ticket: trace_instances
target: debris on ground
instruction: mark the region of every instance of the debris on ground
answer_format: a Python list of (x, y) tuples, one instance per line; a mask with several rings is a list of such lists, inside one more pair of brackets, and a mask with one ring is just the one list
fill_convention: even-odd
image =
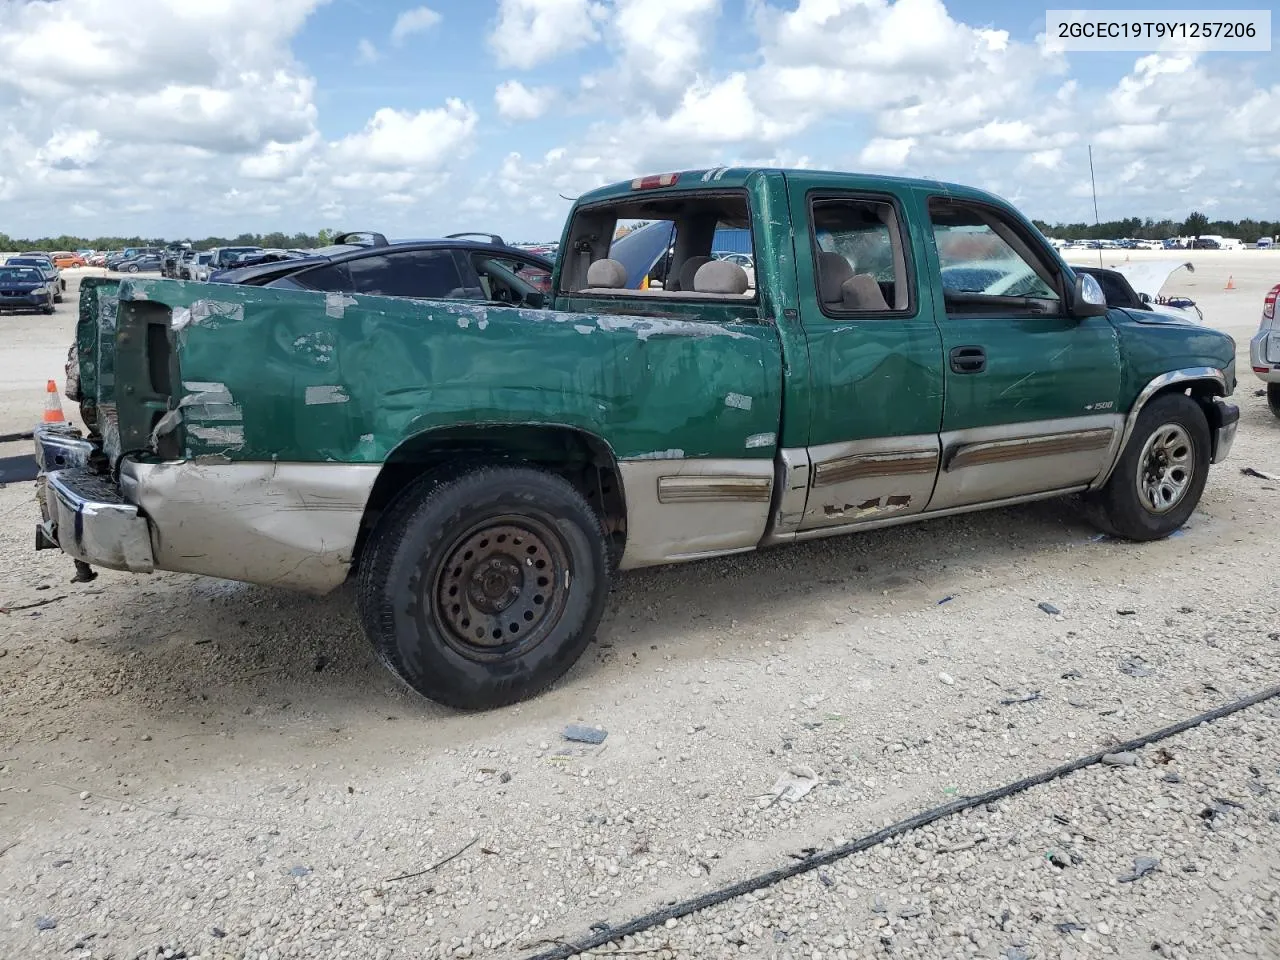
[(1130, 657), (1123, 661), (1118, 668), (1120, 672), (1135, 678), (1148, 677), (1154, 675), (1154, 670), (1147, 666), (1145, 661), (1140, 657)]
[(1040, 602), (1037, 607), (1045, 613), (1054, 616), (1060, 615), (1061, 611), (1058, 607), (1051, 603), (1047, 602)]
[(761, 798), (763, 806), (768, 806), (779, 801), (794, 803), (806, 796), (819, 783), (817, 775), (810, 767), (800, 765), (790, 768), (787, 772), (779, 776), (772, 788), (771, 797)]
[(38, 930), (45, 931), (52, 930), (57, 927), (57, 920), (51, 917), (42, 916), (35, 919), (35, 925)]
[(1019, 704), (1033, 702), (1042, 699), (1042, 692), (1038, 690), (1023, 696), (1007, 698), (1000, 701), (1001, 706), (1009, 706)]
[(1101, 761), (1104, 765), (1113, 766), (1125, 766), (1132, 767), (1137, 765), (1139, 761), (1139, 757), (1135, 752), (1124, 752), (1107, 754), (1102, 757)]
[(945, 672), (939, 672), (938, 677), (939, 681), (945, 685), (951, 686), (955, 685), (955, 679), (949, 674)]
[(1268, 481), (1280, 481), (1280, 475), (1273, 474), (1250, 467), (1245, 467), (1240, 470), (1243, 475)]
[(603, 743), (608, 736), (608, 732), (602, 728), (576, 724), (570, 724), (563, 729), (562, 736), (569, 741), (597, 745)]
[(1158, 867), (1160, 862), (1158, 858), (1144, 856), (1140, 856), (1134, 859), (1134, 867), (1132, 873), (1118, 878), (1119, 882), (1125, 883), (1134, 882), (1146, 876), (1155, 871)]

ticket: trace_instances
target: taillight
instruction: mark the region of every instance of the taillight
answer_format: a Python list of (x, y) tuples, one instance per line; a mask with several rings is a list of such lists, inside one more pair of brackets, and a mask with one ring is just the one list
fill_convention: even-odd
[(1269, 291), (1264, 301), (1263, 314), (1264, 321), (1270, 322), (1274, 319), (1275, 315), (1277, 299), (1280, 294), (1280, 284), (1278, 284)]
[(680, 173), (666, 173), (668, 174), (655, 175), (638, 178), (632, 181), (631, 186), (632, 190), (646, 190), (673, 186), (679, 179)]

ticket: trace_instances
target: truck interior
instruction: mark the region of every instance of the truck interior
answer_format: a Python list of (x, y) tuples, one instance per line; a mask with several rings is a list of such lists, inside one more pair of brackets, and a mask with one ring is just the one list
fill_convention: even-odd
[[(592, 297), (658, 298), (683, 300), (712, 299), (751, 303), (757, 299), (745, 270), (736, 263), (712, 258), (716, 230), (727, 227), (750, 229), (751, 219), (746, 196), (741, 191), (641, 198), (582, 208), (575, 217), (560, 278), (560, 292)], [(620, 224), (630, 222), (670, 224), (670, 246), (642, 271), (645, 281), (634, 285), (628, 280), (634, 272), (628, 264), (611, 256), (624, 238), (618, 236)]]

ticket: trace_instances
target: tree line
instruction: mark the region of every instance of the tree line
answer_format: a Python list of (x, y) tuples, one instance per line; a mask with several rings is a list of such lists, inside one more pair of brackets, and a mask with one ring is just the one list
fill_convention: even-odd
[[(104, 236), (91, 238), (67, 235), (30, 240), (15, 238), (0, 232), (0, 250), (18, 252), (38, 252), (73, 251), (78, 249), (111, 250), (143, 246), (162, 247), (173, 241), (164, 238), (135, 236)], [(328, 245), (341, 231), (323, 228), (315, 235), (300, 232), (290, 235), (280, 232), (261, 234), (243, 233), (235, 237), (209, 237), (199, 240), (188, 240), (194, 249), (203, 250), (229, 246), (258, 246), (266, 248), (307, 249)]]
[[(1261, 237), (1280, 236), (1280, 221), (1245, 219), (1239, 221), (1211, 220), (1202, 213), (1193, 211), (1184, 222), (1134, 217), (1097, 224), (1075, 223), (1049, 223), (1037, 219), (1032, 222), (1046, 236), (1067, 240), (1114, 239), (1126, 238), (1160, 240), (1172, 237), (1215, 235), (1252, 242)], [(132, 246), (164, 246), (170, 241), (164, 238), (106, 236), (91, 238), (66, 235), (31, 240), (14, 238), (0, 232), (0, 251), (71, 251), (79, 249), (114, 250)], [(258, 246), (267, 248), (306, 249), (325, 246), (342, 232), (334, 229), (321, 229), (317, 234), (272, 232), (264, 234), (243, 233), (235, 237), (208, 237), (198, 240), (188, 240), (196, 251), (228, 246)], [(631, 230), (643, 224), (633, 224)]]
[(1182, 223), (1169, 219), (1155, 220), (1135, 217), (1096, 224), (1076, 223), (1066, 224), (1062, 223), (1050, 224), (1040, 220), (1032, 221), (1044, 235), (1065, 240), (1093, 240), (1130, 238), (1134, 239), (1159, 240), (1175, 237), (1192, 237), (1206, 235), (1218, 235), (1251, 243), (1260, 238), (1280, 235), (1280, 221), (1245, 219), (1239, 221), (1211, 220), (1202, 212), (1193, 212)]

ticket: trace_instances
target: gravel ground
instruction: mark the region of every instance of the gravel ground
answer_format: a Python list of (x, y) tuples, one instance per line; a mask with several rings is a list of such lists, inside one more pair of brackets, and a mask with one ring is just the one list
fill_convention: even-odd
[[(1280, 485), (1240, 474), (1244, 465), (1280, 474), (1280, 428), (1256, 390), (1241, 362), (1242, 425), (1232, 461), (1214, 469), (1200, 509), (1179, 537), (1143, 546), (1098, 539), (1068, 499), (622, 577), (592, 650), (555, 690), (515, 709), (461, 716), (410, 697), (376, 665), (357, 629), (349, 590), (324, 599), (169, 573), (144, 578), (110, 572), (73, 586), (67, 558), (30, 549), (35, 506), (26, 484), (0, 490), (0, 606), (53, 602), (0, 615), (0, 957), (133, 958), (165, 951), (206, 958), (519, 956), (780, 865), (807, 848), (825, 848), (959, 795), (977, 793), (1277, 683), (1280, 578), (1274, 529)], [(623, 948), (655, 956), (971, 956), (1277, 956), (1276, 911), (1277, 708), (1269, 704), (1167, 742), (1168, 764), (1146, 749), (1134, 767), (1097, 768), (905, 838), (811, 874), (643, 936)], [(1205, 261), (1180, 285), (1245, 349), (1272, 269), (1244, 255)], [(599, 746), (563, 740), (566, 723), (601, 724), (609, 734)], [(787, 775), (813, 788), (799, 800), (773, 802), (774, 787)], [(1139, 855), (1161, 860), (1155, 873), (1128, 884), (1117, 881)], [(0, 351), (0, 381), (16, 361)], [(1238, 290), (1220, 293), (1229, 269)]]

